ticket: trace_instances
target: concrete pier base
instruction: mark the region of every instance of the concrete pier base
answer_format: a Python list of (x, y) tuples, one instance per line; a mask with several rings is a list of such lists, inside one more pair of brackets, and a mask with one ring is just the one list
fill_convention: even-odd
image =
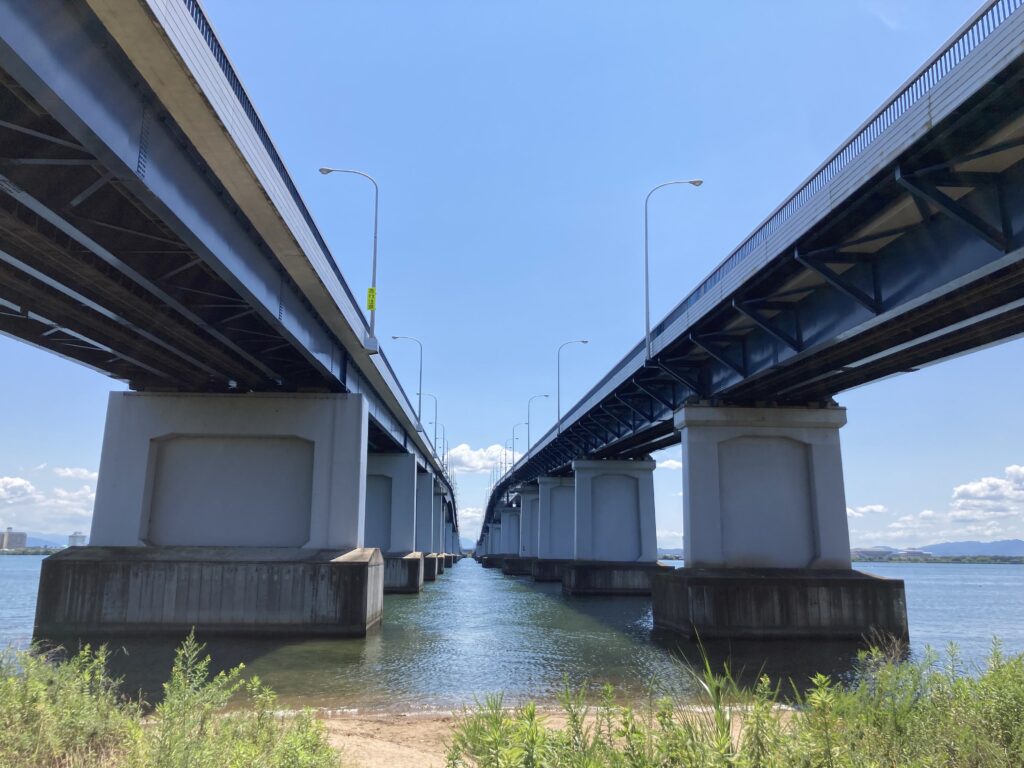
[(503, 563), (503, 558), (490, 555), (485, 555), (479, 560), (484, 568), (501, 568)]
[(360, 637), (382, 620), (384, 561), (378, 549), (357, 549), (346, 552), (292, 548), (248, 547), (92, 547), (70, 548), (46, 558), (42, 566), (35, 624), (35, 638), (52, 640), (113, 635), (169, 635), (181, 638), (194, 628), (202, 635), (268, 635)]
[(438, 555), (432, 553), (424, 555), (423, 564), (424, 562), (424, 582), (430, 582), (435, 581), (439, 572), (438, 565)]
[(445, 568), (450, 568), (454, 565), (455, 561), (454, 555), (450, 554), (444, 554)]
[(506, 575), (515, 576), (523, 575), (528, 576), (532, 574), (532, 566), (533, 558), (514, 557), (504, 558), (502, 566), (502, 573)]
[(653, 578), (653, 617), (656, 626), (674, 631), (688, 638), (809, 638), (856, 639), (880, 633), (907, 640), (909, 636), (903, 580), (879, 578), (854, 570), (746, 569), (683, 569), (659, 572)]
[(531, 564), (531, 574), (534, 580), (538, 582), (562, 582), (562, 566), (571, 561), (564, 559), (536, 559)]
[(406, 555), (389, 555), (384, 557), (384, 583), (383, 588), (385, 594), (400, 593), (417, 593), (422, 590), (424, 579), (424, 555), (419, 552), (413, 552)]
[(445, 569), (445, 556), (441, 553), (435, 554), (437, 567), (436, 571), (438, 576), (444, 573)]
[(650, 595), (652, 576), (667, 568), (656, 563), (592, 562), (569, 561), (561, 567), (563, 593), (576, 596), (589, 595)]

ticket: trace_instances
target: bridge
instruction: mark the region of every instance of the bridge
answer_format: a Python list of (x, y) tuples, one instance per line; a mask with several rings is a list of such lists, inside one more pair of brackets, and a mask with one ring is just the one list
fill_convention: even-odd
[(41, 578), (37, 633), (186, 631), (195, 624), (207, 632), (238, 630), (362, 635), (381, 619), (383, 591), (418, 591), (456, 559), (459, 529), (454, 485), (389, 364), (201, 7), (195, 0), (0, 0), (0, 332), (126, 382), (130, 391), (110, 395), (90, 545), (48, 558)]
[[(986, 4), (781, 205), (603, 378), (497, 482), (488, 500), (476, 553), (486, 565), (557, 581), (571, 594), (653, 593), (655, 623), (684, 634), (709, 637), (860, 636), (871, 628), (907, 635), (903, 583), (868, 577), (851, 569), (839, 433), (848, 415), (832, 398), (843, 391), (1024, 334), (1024, 166), (1024, 15), (1021, 0), (1000, 0)], [(685, 567), (669, 574), (656, 565), (652, 450), (682, 444)], [(966, 394), (950, 392), (951, 404)]]

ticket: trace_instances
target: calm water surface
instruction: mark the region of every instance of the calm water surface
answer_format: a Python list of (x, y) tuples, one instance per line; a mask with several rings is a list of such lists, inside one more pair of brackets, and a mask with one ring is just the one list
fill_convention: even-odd
[[(365, 639), (257, 642), (211, 639), (208, 648), (216, 663), (226, 667), (241, 661), (279, 692), (283, 705), (385, 710), (450, 709), (491, 692), (503, 692), (507, 701), (551, 698), (561, 690), (565, 678), (574, 684), (611, 682), (627, 697), (643, 697), (653, 679), (661, 689), (684, 695), (694, 693), (685, 664), (698, 658), (695, 647), (653, 631), (648, 598), (563, 598), (559, 584), (537, 584), (528, 579), (507, 577), (465, 559), (417, 595), (386, 595), (384, 625)], [(1007, 651), (1024, 652), (1024, 565), (858, 564), (863, 571), (905, 579), (913, 650), (918, 655), (929, 645), (943, 650), (950, 641), (958, 643), (965, 661), (983, 661), (996, 634)], [(796, 643), (791, 642), (714, 644), (709, 650), (714, 661), (728, 659), (750, 679), (763, 668), (769, 675), (804, 680), (816, 670), (839, 676), (849, 673), (857, 648), (847, 643)], [(40, 557), (4, 556), (0, 558), (0, 646), (24, 646), (30, 641)], [(165, 678), (174, 652), (169, 643), (132, 641), (116, 645), (115, 672), (126, 677), (126, 687), (156, 693)]]

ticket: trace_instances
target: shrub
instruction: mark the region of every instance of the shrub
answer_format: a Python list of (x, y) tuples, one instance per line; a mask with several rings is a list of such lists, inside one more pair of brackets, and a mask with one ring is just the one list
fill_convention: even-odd
[(862, 654), (853, 681), (843, 686), (822, 675), (814, 676), (805, 695), (796, 694), (793, 707), (780, 704), (779, 687), (763, 676), (752, 690), (740, 690), (727, 670), (718, 675), (707, 665), (696, 677), (700, 693), (698, 703), (654, 699), (639, 710), (616, 704), (607, 688), (598, 706), (590, 708), (583, 693), (567, 690), (562, 699), (564, 726), (549, 726), (532, 705), (510, 711), (502, 708), (500, 699), (490, 699), (463, 714), (447, 756), (449, 768), (587, 768), (601, 766), (628, 768), (862, 768), (912, 766), (970, 766), (974, 768), (1019, 768), (1024, 765), (1024, 656), (1006, 657), (995, 646), (984, 669), (973, 675), (963, 673), (954, 647), (943, 665), (933, 653), (913, 664), (876, 649)]
[[(65, 662), (27, 652), (0, 660), (0, 765), (4, 768), (100, 768), (240, 768), (245, 765), (272, 768), (325, 768), (339, 765), (339, 757), (327, 744), (324, 726), (307, 711), (286, 719), (275, 712), (276, 695), (257, 678), (243, 679), (243, 666), (209, 677), (210, 656), (203, 656), (204, 647), (191, 634), (178, 649), (169, 681), (164, 684), (164, 698), (147, 717), (143, 705), (118, 695), (119, 681), (110, 678), (106, 669), (108, 655), (105, 646), (94, 651), (88, 646)], [(235, 699), (240, 706), (227, 712), (227, 704)]]

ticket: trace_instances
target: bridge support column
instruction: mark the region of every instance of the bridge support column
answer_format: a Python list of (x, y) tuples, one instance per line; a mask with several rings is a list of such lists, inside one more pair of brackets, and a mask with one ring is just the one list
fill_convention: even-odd
[(243, 394), (233, 395), (116, 393), (109, 398), (90, 546), (59, 553), (43, 561), (35, 633), (40, 638), (166, 633), (182, 636), (194, 626), (202, 633), (363, 635), (381, 619), (384, 564), (378, 549), (363, 548), (368, 426), (366, 402), (360, 395)]
[(504, 575), (528, 575), (530, 570), (524, 570), (523, 562), (520, 556), (521, 528), (521, 510), (517, 507), (506, 507), (501, 509), (501, 520), (502, 542), (501, 549), (503, 557), (501, 567)]
[(502, 549), (502, 543), (501, 522), (492, 522), (488, 529), (487, 554), (483, 563), (485, 568), (500, 568), (503, 560)]
[(519, 529), (518, 544), (515, 559), (508, 564), (504, 572), (510, 575), (532, 575), (532, 566), (537, 557), (537, 520), (539, 495), (536, 486), (526, 486), (519, 491), (520, 501), (518, 524)]
[(445, 569), (445, 551), (444, 532), (445, 508), (446, 504), (443, 490), (435, 489), (435, 494), (433, 502), (433, 523), (432, 534), (435, 547), (434, 552), (437, 559), (437, 563), (436, 570), (438, 575), (442, 574)]
[(435, 581), (438, 574), (436, 547), (434, 540), (434, 527), (435, 479), (431, 472), (419, 473), (416, 494), (416, 525), (415, 548), (424, 555), (424, 582)]
[(843, 408), (750, 408), (687, 406), (676, 414), (675, 423), (682, 435), (685, 567), (655, 578), (653, 603), (655, 623), (693, 637), (817, 637), (858, 638), (875, 629), (905, 639), (908, 635), (903, 581), (875, 578), (851, 569), (839, 430), (847, 421)]
[(562, 565), (572, 559), (575, 540), (575, 482), (573, 477), (540, 477), (538, 481), (536, 526), (537, 532), (537, 559), (533, 562), (531, 570), (535, 581), (558, 582), (562, 581)]
[(367, 457), (366, 517), (364, 542), (367, 546), (381, 549), (384, 560), (384, 593), (417, 593), (423, 588), (423, 554), (415, 550), (416, 493), (417, 467), (416, 456), (406, 453), (372, 453)]
[(637, 595), (650, 594), (651, 573), (657, 569), (656, 529), (653, 482), (654, 460), (585, 460), (572, 462), (575, 475), (575, 522), (573, 560), (562, 567), (563, 592), (574, 595), (614, 594)]

